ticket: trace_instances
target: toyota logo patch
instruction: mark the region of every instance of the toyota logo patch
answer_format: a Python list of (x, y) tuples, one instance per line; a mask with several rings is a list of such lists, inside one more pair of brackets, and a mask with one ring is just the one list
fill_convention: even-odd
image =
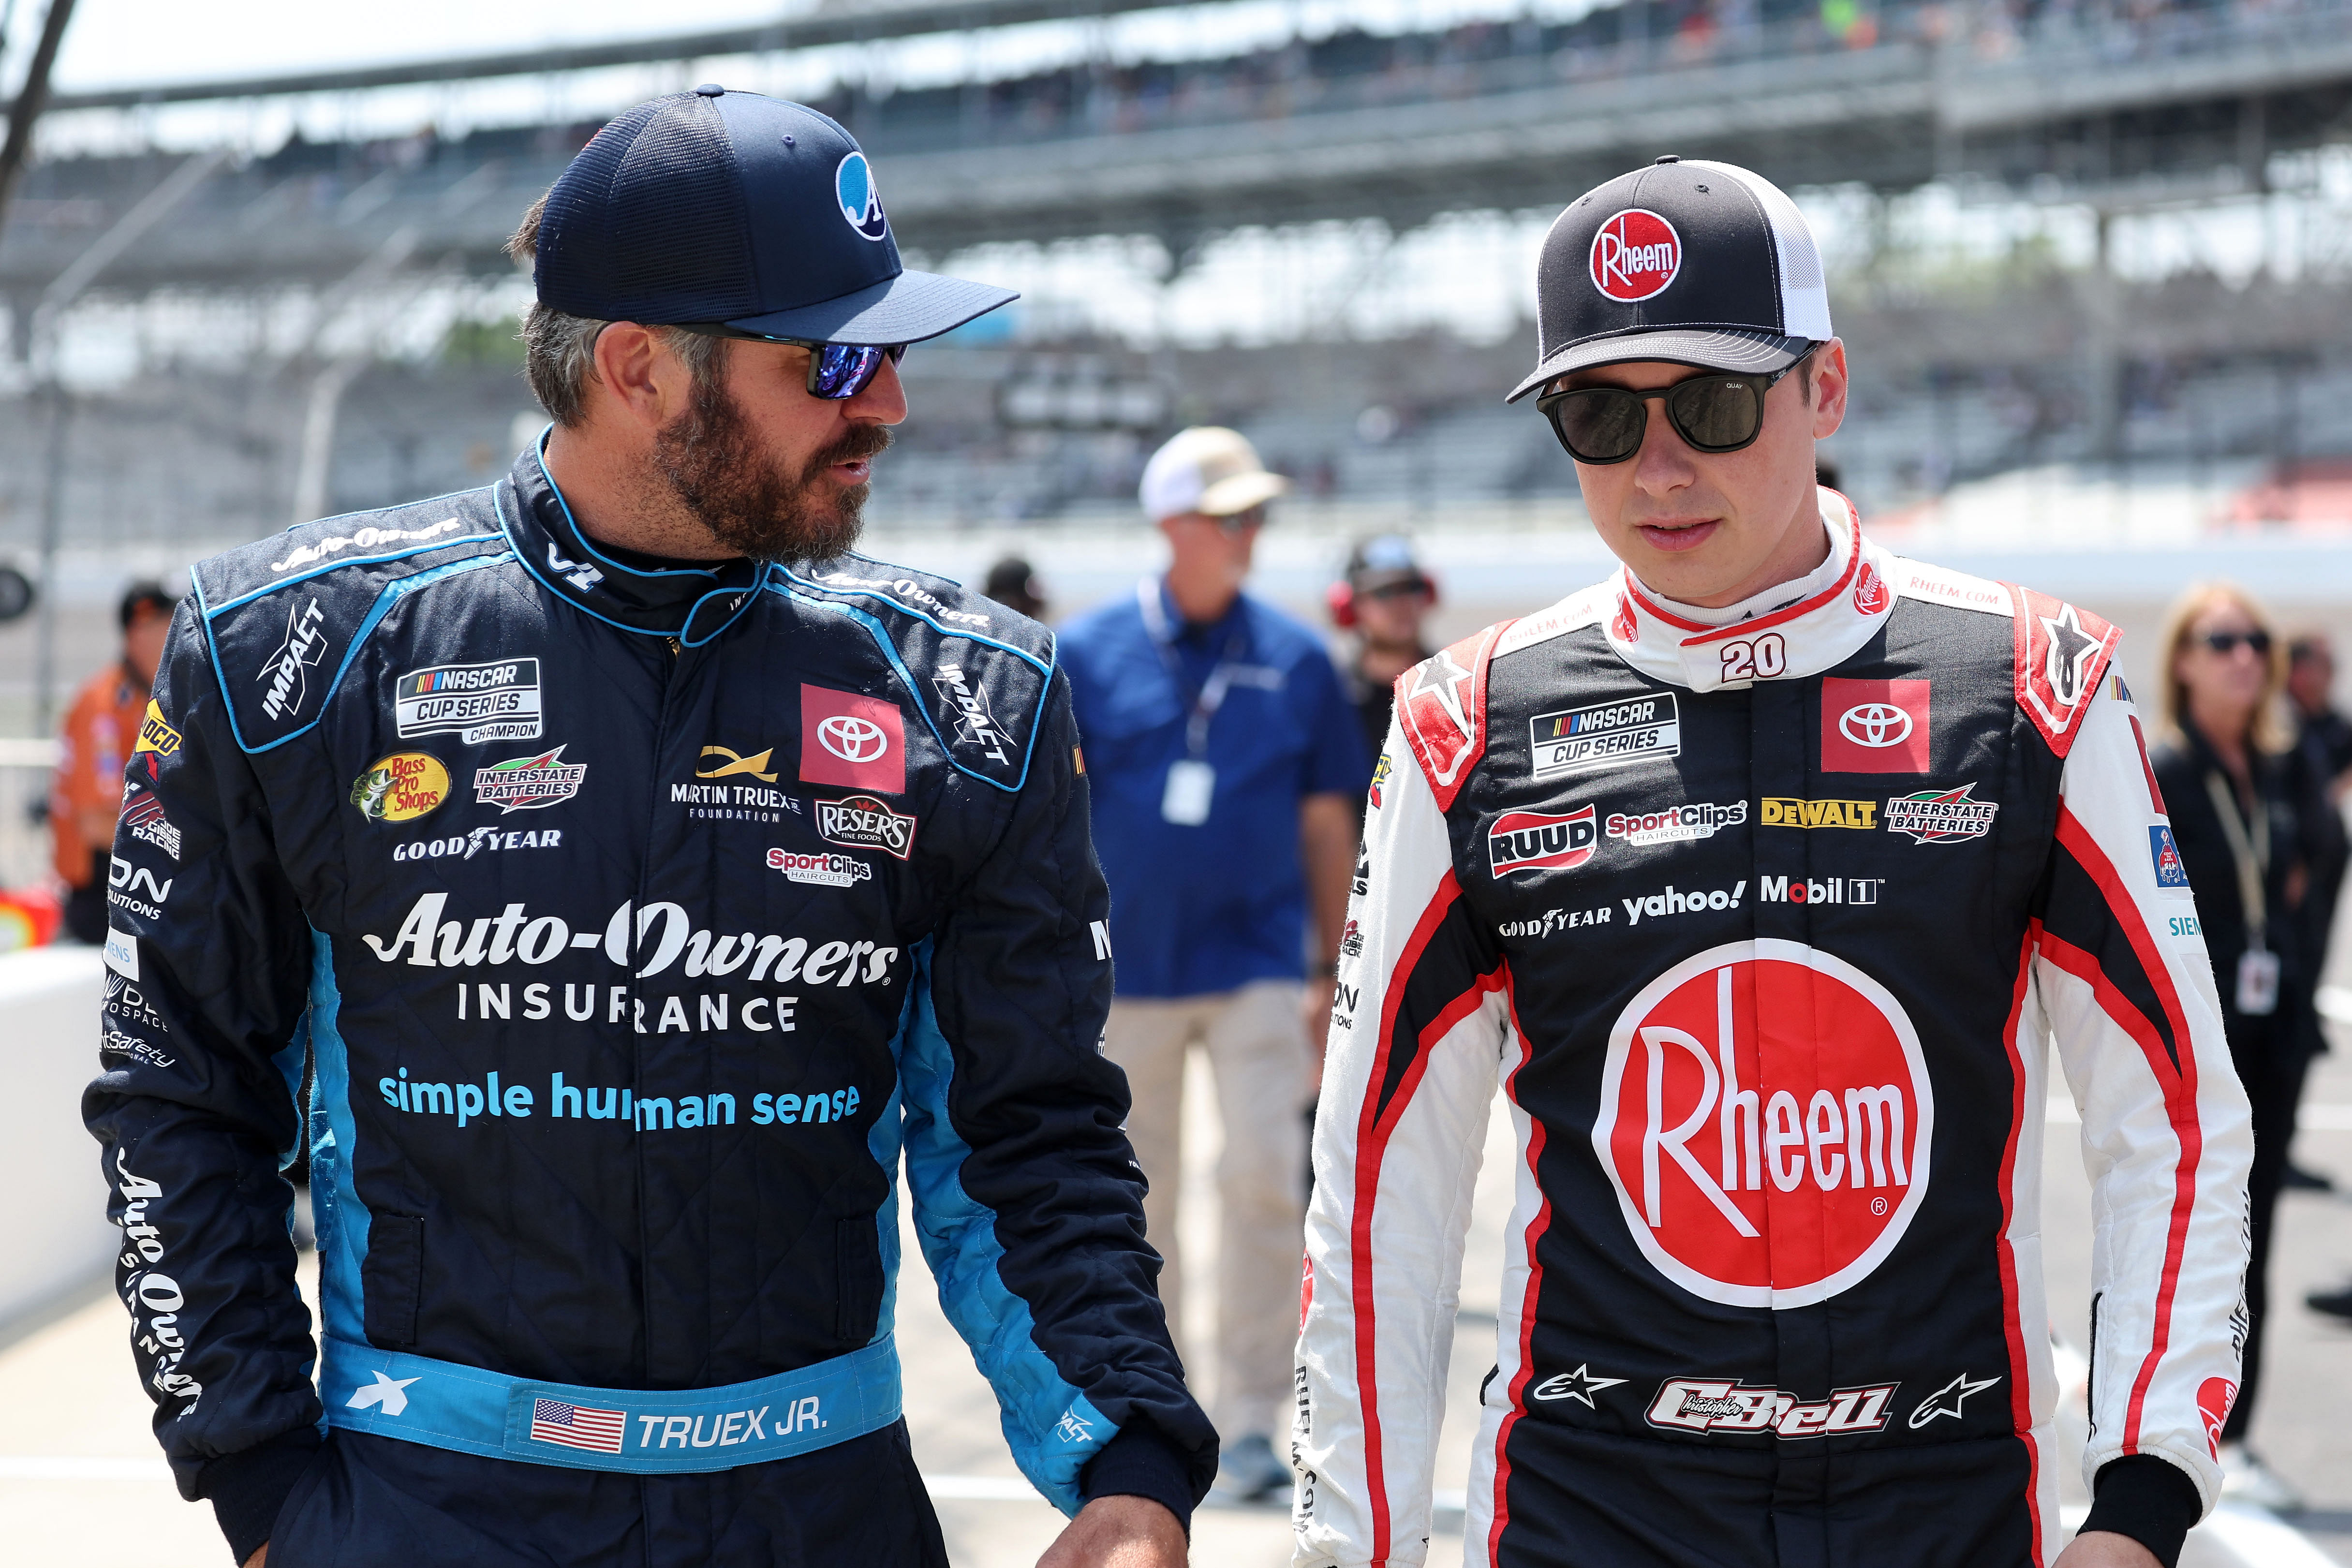
[(1902, 709), (1889, 704), (1874, 702), (1856, 706), (1846, 710), (1839, 719), (1839, 729), (1845, 737), (1856, 744), (1874, 749), (1882, 749), (1898, 745), (1909, 737), (1914, 725), (1910, 715)]
[(844, 761), (855, 763), (868, 763), (880, 758), (888, 748), (887, 737), (879, 726), (868, 720), (853, 716), (836, 715), (823, 720), (818, 726), (819, 742), (827, 752)]

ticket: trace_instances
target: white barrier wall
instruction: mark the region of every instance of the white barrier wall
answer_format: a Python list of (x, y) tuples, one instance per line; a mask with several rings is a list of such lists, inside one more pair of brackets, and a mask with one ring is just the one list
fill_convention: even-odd
[(105, 970), (98, 949), (76, 946), (37, 949), (0, 956), (0, 1323), (79, 1284), (103, 1279), (120, 1235), (105, 1219), (107, 1190), (100, 1170), (99, 1147), (83, 1126), (79, 1106), (82, 1090), (99, 1071), (97, 1047)]

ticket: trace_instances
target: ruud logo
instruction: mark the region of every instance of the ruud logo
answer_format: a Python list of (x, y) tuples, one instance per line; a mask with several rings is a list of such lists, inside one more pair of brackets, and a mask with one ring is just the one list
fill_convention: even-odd
[(1499, 816), (1489, 829), (1487, 841), (1492, 869), (1496, 877), (1521, 871), (1575, 868), (1591, 858), (1597, 842), (1595, 806), (1588, 805), (1570, 814), (1555, 816), (1515, 811)]
[(1645, 209), (1627, 209), (1606, 220), (1595, 236), (1589, 257), (1591, 276), (1595, 288), (1607, 298), (1622, 302), (1637, 302), (1654, 297), (1672, 284), (1677, 275), (1683, 253), (1677, 232), (1664, 217)]

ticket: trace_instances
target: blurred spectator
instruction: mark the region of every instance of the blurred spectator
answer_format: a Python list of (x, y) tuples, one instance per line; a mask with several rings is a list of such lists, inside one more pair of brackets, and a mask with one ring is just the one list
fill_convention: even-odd
[(65, 906), (65, 925), (77, 939), (93, 944), (103, 942), (108, 923), (109, 861), (124, 787), (124, 763), (136, 741), (175, 603), (160, 584), (141, 581), (126, 591), (118, 606), (123, 645), (120, 658), (99, 672), (81, 689), (65, 719), (49, 808), (54, 868), (70, 889)]
[(1044, 620), (1048, 607), (1042, 585), (1029, 563), (1020, 556), (1005, 556), (989, 567), (982, 591), (989, 598), (1025, 616)]
[(1436, 584), (1415, 561), (1409, 538), (1392, 533), (1359, 541), (1350, 552), (1340, 581), (1330, 585), (1328, 601), (1335, 625), (1355, 634), (1356, 648), (1346, 668), (1349, 697), (1358, 713), (1370, 753), (1378, 754), (1385, 745), (1394, 705), (1393, 683), (1403, 672), (1431, 655), (1422, 637), (1423, 624), (1436, 601)]
[[(2341, 813), (2342, 797), (2352, 778), (2352, 722), (2331, 706), (2335, 669), (2331, 643), (2324, 633), (2305, 631), (2289, 641), (2286, 689), (2305, 773), (2312, 792), (2308, 817), (2313, 880), (2303, 909), (2306, 948), (2316, 981), (2324, 975), (2343, 878), (2352, 855)], [(2326, 1192), (2333, 1184), (2327, 1176), (2290, 1163), (2284, 1176), (2288, 1188)], [(2322, 1054), (2328, 1048), (2315, 1006), (2310, 1016), (2310, 1055)]]
[[(1357, 836), (1355, 808), (1370, 771), (1336, 668), (1316, 633), (1242, 591), (1267, 504), (1287, 488), (1236, 432), (1200, 426), (1175, 436), (1145, 467), (1140, 499), (1171, 549), (1170, 568), (1066, 626), (1059, 642), (1085, 748), (1096, 846), (1109, 882), (1116, 982), (1104, 1049), (1128, 1074), (1132, 1101), (1127, 1130), (1148, 1181), (1147, 1231), (1166, 1258), (1160, 1288), (1180, 1344), (1184, 1319), (1177, 1245), (1184, 1067), (1193, 1047), (1207, 1052), (1223, 1123), (1213, 1417), (1223, 1439), (1218, 1494), (1236, 1501), (1289, 1489), (1292, 1478), (1272, 1440), (1286, 1425), (1304, 1207), (1302, 1112), (1314, 1094), (1313, 1054), (1328, 1011)], [(1314, 981), (1302, 985), (1311, 927)]]
[(2166, 731), (2151, 760), (2212, 962), (2231, 1055), (2251, 1100), (2255, 1146), (2249, 1192), (2251, 1257), (2244, 1288), (2248, 1319), (2242, 1388), (2221, 1434), (2225, 1495), (2275, 1508), (2298, 1508), (2300, 1500), (2245, 1445), (2262, 1373), (2269, 1249), (2302, 1079), (2308, 1064), (2315, 963), (2301, 917), (2312, 874), (2311, 791), (2298, 750), (2278, 710), (2285, 654), (2267, 616), (2242, 590), (2219, 583), (2193, 588), (2174, 605), (2167, 626), (2161, 710)]

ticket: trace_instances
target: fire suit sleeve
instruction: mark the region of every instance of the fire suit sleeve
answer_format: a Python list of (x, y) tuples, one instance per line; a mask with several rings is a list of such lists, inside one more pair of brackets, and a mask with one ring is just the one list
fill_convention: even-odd
[[(2093, 1183), (2095, 1226), (2088, 1480), (2119, 1458), (2150, 1455), (2177, 1468), (2209, 1510), (2219, 1493), (2218, 1433), (2235, 1392), (2242, 1347), (2246, 1187), (2252, 1149), (2249, 1107), (2227, 1048), (2210, 967), (2134, 708), (2113, 679), (2101, 680), (2065, 762), (2052, 860), (2032, 930), (2032, 996), (2021, 994), (2019, 1042), (2037, 1041), (2044, 1019), (2081, 1115), (2083, 1155)], [(2125, 1515), (2164, 1510), (2110, 1508), (2103, 1486), (2096, 1525), (2179, 1550), (2179, 1528)], [(2116, 1488), (2117, 1498), (2146, 1494), (2146, 1488)]]
[(1508, 1027), (1507, 973), (1491, 935), (1474, 925), (1454, 872), (1445, 817), (1399, 730), (1392, 726), (1386, 752), (1401, 763), (1369, 817), (1349, 921), (1362, 951), (1343, 958), (1317, 1118), (1297, 1381), (1295, 1556), (1298, 1568), (1423, 1563), (1431, 1529), (1433, 1473), (1471, 1202)]
[(100, 1075), (84, 1094), (84, 1120), (101, 1145), (110, 1217), (123, 1231), (116, 1274), (140, 1374), (156, 1405), (154, 1426), (184, 1498), (208, 1498), (239, 1561), (260, 1544), (320, 1436), (309, 1314), (298, 1292), (289, 1224), (294, 1193), (281, 1172), (295, 1157), (311, 933), (276, 855), (267, 805), (247, 757), (236, 746), (192, 601), (180, 605), (154, 691), (154, 714), (131, 761), (131, 777), (152, 798), (119, 826), (113, 854), (122, 868), (111, 912)]
[(994, 1388), (1008, 1444), (1024, 1476), (1066, 1514), (1095, 1495), (1149, 1495), (1186, 1520), (1215, 1472), (1216, 1434), (1187, 1390), (1157, 1293), (1158, 1257), (1144, 1241), (1141, 1177), (1122, 1127), (1129, 1105), (1125, 1077), (1099, 1050), (1111, 992), (1107, 889), (1091, 845), (1087, 784), (1078, 765), (1067, 679), (1055, 674), (1027, 774), (1003, 834), (959, 893), (933, 939), (920, 950), (900, 1048), (907, 1173), (920, 1241), (945, 1310)]

